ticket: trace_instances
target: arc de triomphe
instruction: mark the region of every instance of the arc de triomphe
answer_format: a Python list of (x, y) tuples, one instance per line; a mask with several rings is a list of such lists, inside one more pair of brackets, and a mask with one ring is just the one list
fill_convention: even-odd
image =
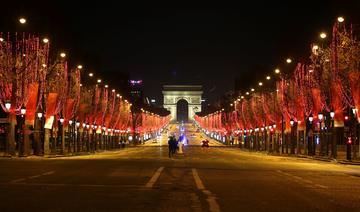
[(201, 104), (202, 86), (200, 85), (164, 85), (163, 87), (163, 91), (162, 91), (164, 98), (164, 102), (163, 107), (171, 112), (172, 121), (173, 120), (177, 120), (177, 105), (178, 101), (183, 99), (187, 101), (188, 105), (188, 120), (192, 120), (195, 118), (193, 118), (196, 112), (200, 112), (201, 110)]

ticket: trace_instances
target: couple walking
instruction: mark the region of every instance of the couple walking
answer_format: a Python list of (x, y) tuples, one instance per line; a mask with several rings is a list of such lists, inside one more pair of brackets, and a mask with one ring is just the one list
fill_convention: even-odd
[[(178, 142), (174, 135), (171, 135), (169, 138), (168, 142), (169, 152), (169, 158), (171, 158), (171, 155), (175, 154), (177, 149), (179, 149), (179, 153), (182, 153), (182, 142), (179, 140)], [(179, 147), (178, 148), (178, 143), (181, 146)]]

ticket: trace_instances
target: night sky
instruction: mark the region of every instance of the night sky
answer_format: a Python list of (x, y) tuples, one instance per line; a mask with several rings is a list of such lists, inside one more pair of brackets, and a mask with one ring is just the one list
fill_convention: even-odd
[[(254, 84), (258, 77), (263, 77), (277, 66), (283, 65), (285, 58), (290, 56), (296, 61), (308, 60), (310, 42), (318, 40), (318, 36), (321, 31), (330, 33), (331, 25), (338, 15), (343, 15), (348, 23), (360, 24), (360, 1), (302, 1), (285, 3), (282, 1), (277, 3), (256, 1), (247, 2), (239, 1), (237, 5), (208, 3), (200, 5), (175, 3), (171, 5), (158, 4), (145, 5), (138, 1), (131, 5), (123, 3), (104, 3), (105, 1), (75, 5), (71, 1), (61, 3), (30, 3), (2, 4), (0, 15), (0, 31), (13, 30), (17, 23), (17, 19), (21, 14), (29, 20), (25, 30), (46, 35), (51, 38), (53, 48), (66, 50), (72, 64), (82, 63), (87, 71), (92, 71), (106, 81), (115, 78), (117, 72), (129, 73), (131, 79), (143, 79), (145, 95), (162, 102), (161, 88), (163, 84), (202, 84), (204, 88), (204, 97), (210, 102), (234, 87), (234, 77), (241, 77), (244, 89)], [(360, 32), (360, 25), (354, 25), (355, 31)]]

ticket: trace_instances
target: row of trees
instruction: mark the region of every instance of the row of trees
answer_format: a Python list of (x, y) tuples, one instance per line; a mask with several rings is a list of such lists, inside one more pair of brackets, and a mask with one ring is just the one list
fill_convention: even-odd
[(196, 117), (197, 122), (206, 130), (226, 134), (240, 134), (242, 139), (249, 148), (266, 149), (272, 151), (279, 151), (279, 148), (289, 147), (291, 153), (301, 153), (314, 154), (327, 155), (330, 147), (332, 157), (337, 157), (337, 144), (342, 144), (345, 137), (348, 145), (348, 149), (358, 141), (359, 135), (358, 124), (360, 120), (359, 110), (360, 106), (360, 42), (355, 39), (351, 25), (348, 29), (342, 18), (333, 25), (330, 45), (322, 45), (312, 44), (309, 61), (305, 63), (298, 63), (291, 74), (284, 74), (278, 69), (274, 70), (276, 81), (271, 85), (267, 86), (259, 82), (260, 89), (252, 90), (234, 100), (233, 111), (222, 110), (209, 114), (203, 114)]
[[(0, 33), (0, 104), (2, 108), (8, 115), (7, 137), (6, 141), (6, 152), (11, 155), (15, 155), (17, 148), (20, 155), (31, 155), (31, 142), (35, 154), (43, 154), (48, 155), (52, 153), (56, 154), (58, 145), (62, 153), (95, 150), (99, 147), (109, 148), (114, 146), (121, 140), (127, 141), (129, 136), (134, 137), (136, 133), (140, 136), (144, 134), (159, 131), (169, 120), (168, 116), (144, 111), (132, 111), (132, 104), (123, 98), (115, 89), (111, 89), (99, 80), (92, 82), (93, 73), (85, 73), (80, 64), (74, 68), (69, 68), (65, 52), (51, 57), (50, 41), (46, 38), (42, 39), (35, 35), (27, 33)], [(65, 138), (68, 138), (68, 148), (65, 148)], [(20, 138), (16, 132), (16, 128), (20, 134)]]

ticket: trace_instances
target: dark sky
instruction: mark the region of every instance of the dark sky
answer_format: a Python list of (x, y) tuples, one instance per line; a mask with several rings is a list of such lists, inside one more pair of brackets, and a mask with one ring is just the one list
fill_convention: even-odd
[(360, 24), (360, 1), (292, 1), (275, 3), (271, 1), (238, 1), (238, 5), (208, 3), (200, 5), (189, 4), (159, 5), (145, 5), (138, 1), (130, 5), (123, 3), (108, 3), (101, 1), (76, 5), (75, 1), (58, 3), (29, 3), (18, 3), (6, 6), (2, 3), (0, 15), (0, 31), (6, 31), (14, 28), (18, 15), (25, 15), (28, 20), (27, 30), (48, 35), (56, 48), (67, 51), (72, 64), (81, 63), (86, 67), (86, 71), (92, 71), (108, 80), (116, 78), (116, 72), (126, 72), (134, 79), (143, 79), (145, 94), (151, 98), (155, 97), (158, 101), (162, 99), (161, 88), (163, 84), (204, 84), (205, 99), (213, 100), (233, 87), (235, 77), (242, 77), (245, 89), (259, 77), (272, 72), (273, 68), (283, 63), (286, 57), (291, 56), (295, 61), (307, 59), (310, 41), (317, 41), (320, 31), (330, 32), (331, 24), (339, 14), (355, 24)]

